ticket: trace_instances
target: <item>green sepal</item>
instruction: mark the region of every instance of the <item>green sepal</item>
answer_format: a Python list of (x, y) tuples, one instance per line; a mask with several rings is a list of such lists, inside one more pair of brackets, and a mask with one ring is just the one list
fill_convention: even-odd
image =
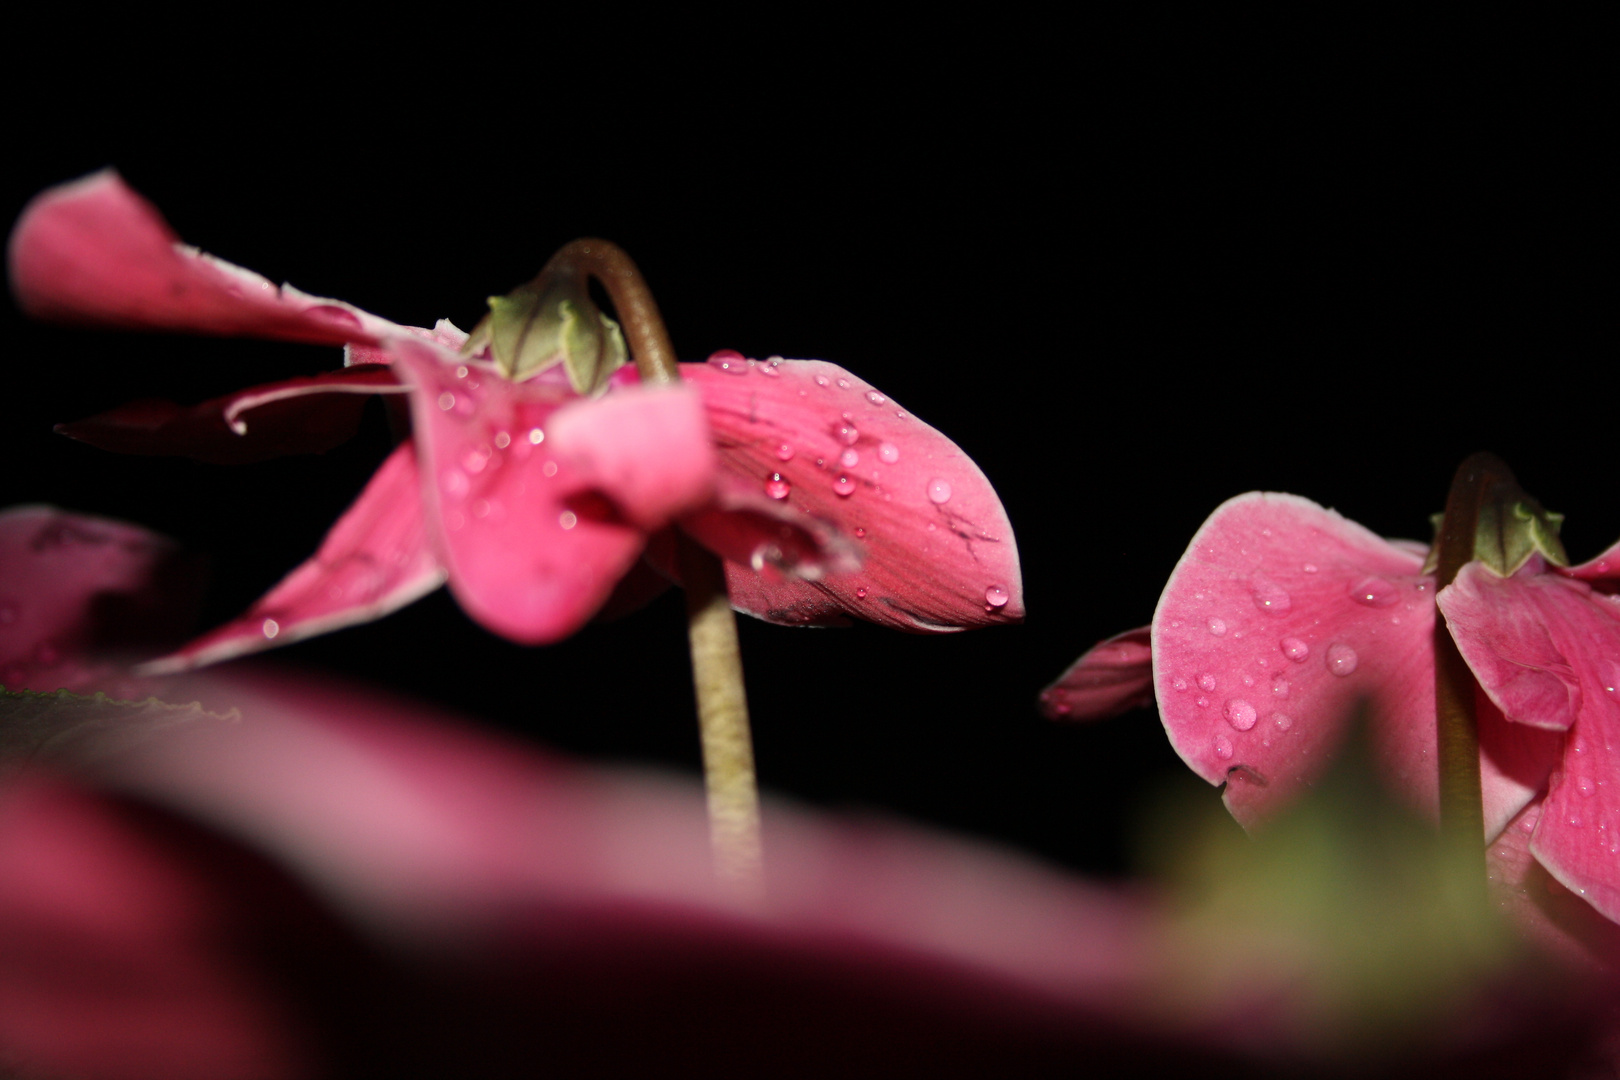
[(461, 352), (472, 357), (487, 346), (498, 371), (513, 382), (527, 380), (560, 363), (564, 365), (573, 390), (588, 395), (602, 391), (613, 372), (628, 362), (628, 351), (618, 324), (603, 313), (589, 296), (586, 279), (578, 274), (548, 271), (505, 296), (488, 298), (490, 312), (473, 330)]
[[(1570, 565), (1559, 535), (1565, 515), (1544, 509), (1538, 501), (1524, 492), (1514, 480), (1498, 482), (1481, 504), (1476, 527), (1473, 558), (1500, 576), (1511, 576), (1526, 564), (1533, 555), (1540, 554), (1550, 563), (1564, 568)], [(1444, 520), (1444, 514), (1431, 515), (1435, 538), (1422, 569), (1423, 574), (1432, 574), (1438, 570), (1439, 540)]]

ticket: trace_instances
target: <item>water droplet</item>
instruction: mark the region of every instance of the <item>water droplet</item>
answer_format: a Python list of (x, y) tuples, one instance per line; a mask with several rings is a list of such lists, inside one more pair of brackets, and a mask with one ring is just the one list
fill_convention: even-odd
[(781, 373), (779, 368), (784, 359), (779, 356), (772, 356), (767, 358), (764, 364), (760, 365), (758, 369), (761, 374), (772, 377), (779, 377)]
[(857, 539), (864, 539), (866, 535), (866, 530), (862, 527), (858, 527), (854, 529), (854, 534)]
[(1359, 659), (1354, 649), (1342, 643), (1335, 643), (1328, 648), (1325, 658), (1328, 669), (1336, 676), (1344, 677), (1353, 673), (1357, 668)]
[(455, 371), (455, 376), (459, 379), (466, 379), (469, 373), (469, 369), (464, 365), (458, 365)]
[(462, 466), (466, 472), (475, 475), (483, 471), (493, 456), (493, 448), (487, 444), (478, 447), (470, 448), (463, 457)]
[(559, 515), (558, 522), (561, 528), (568, 531), (577, 525), (578, 519), (574, 512), (565, 510)]
[(454, 394), (447, 391), (441, 393), (437, 399), (438, 407), (442, 410), (447, 411), (453, 408), (457, 402)]
[(465, 498), (470, 486), (467, 475), (459, 469), (453, 467), (444, 470), (441, 476), (441, 486), (446, 495), (453, 499)]
[(847, 468), (854, 468), (859, 462), (859, 455), (857, 451), (852, 448), (847, 448), (842, 453), (839, 458), (841, 465)]
[(765, 484), (764, 490), (769, 497), (775, 499), (785, 499), (791, 493), (791, 483), (779, 473), (773, 473)]
[(1005, 589), (999, 586), (990, 586), (985, 593), (985, 602), (992, 608), (999, 608), (1005, 606), (1009, 600), (1009, 594)]
[(929, 500), (936, 504), (944, 504), (951, 498), (952, 492), (951, 485), (945, 480), (938, 477), (929, 481), (926, 489)]
[(1318, 572), (1318, 567), (1312, 563), (1305, 563), (1302, 568), (1305, 573), (1313, 574)]
[(544, 432), (540, 427), (535, 427), (530, 429), (527, 436), (529, 443), (536, 446), (544, 441)]
[(1242, 699), (1232, 699), (1226, 702), (1224, 709), (1224, 715), (1233, 728), (1240, 731), (1249, 731), (1254, 725), (1257, 718), (1257, 711), (1252, 704)]
[(709, 365), (729, 374), (740, 375), (747, 375), (749, 368), (746, 358), (734, 350), (718, 350), (710, 356), (707, 361)]
[(825, 387), (830, 386), (830, 381), (826, 375), (818, 374), (813, 377), (815, 382), (818, 386)]
[(509, 433), (503, 430), (496, 433), (494, 437), (494, 443), (497, 448), (504, 449), (510, 445), (511, 441), (511, 437)]
[(471, 511), (474, 517), (482, 519), (488, 516), (491, 511), (491, 505), (487, 500), (479, 499), (472, 504)]
[(1198, 675), (1197, 682), (1200, 688), (1206, 691), (1214, 691), (1217, 687), (1217, 680), (1213, 674), (1206, 673)]
[(1289, 659), (1297, 663), (1303, 663), (1309, 655), (1310, 651), (1308, 644), (1300, 638), (1294, 637), (1288, 637), (1280, 640), (1279, 647), (1284, 654)]
[(1232, 757), (1234, 752), (1232, 744), (1228, 738), (1224, 736), (1217, 736), (1214, 740), (1213, 745), (1213, 749), (1216, 756), (1222, 760), (1228, 760)]
[(1253, 687), (1255, 684), (1255, 680), (1252, 675), (1245, 673), (1242, 678), (1243, 684), (1247, 687)]
[(278, 623), (275, 619), (265, 618), (261, 625), (261, 631), (263, 636), (267, 639), (274, 639), (281, 631)]
[(856, 589), (856, 597), (859, 599), (863, 599), (868, 595), (868, 591), (864, 586)]
[(544, 462), (541, 470), (544, 477), (549, 478), (554, 477), (558, 471), (557, 461), (551, 460)]
[(790, 444), (783, 442), (778, 445), (775, 452), (778, 459), (784, 462), (791, 460), (795, 453), (794, 449)]
[(1227, 624), (1223, 619), (1216, 617), (1210, 617), (1207, 622), (1207, 628), (1212, 635), (1219, 636), (1223, 636), (1227, 631)]
[(1596, 786), (1590, 778), (1586, 777), (1579, 777), (1576, 782), (1577, 791), (1586, 796), (1592, 796), (1595, 792)]
[(1350, 588), (1350, 597), (1360, 604), (1371, 607), (1382, 608), (1395, 604), (1399, 599), (1399, 590), (1395, 584), (1383, 578), (1375, 576), (1367, 576)]
[(1286, 731), (1290, 729), (1293, 723), (1292, 718), (1284, 713), (1279, 712), (1272, 715), (1272, 722), (1278, 731)]
[(852, 385), (848, 379), (840, 377), (842, 378), (837, 379), (837, 385), (842, 389), (846, 390), (850, 389)]
[(842, 497), (847, 497), (855, 491), (856, 487), (856, 482), (844, 475), (840, 475), (834, 483), (833, 486), (835, 493)]
[(1187, 683), (1185, 679), (1177, 677), (1172, 680), (1172, 688), (1178, 692), (1184, 692), (1187, 688)]
[(1289, 611), (1291, 607), (1291, 598), (1289, 593), (1275, 582), (1265, 577), (1258, 576), (1251, 580), (1251, 586), (1254, 603), (1261, 610), (1274, 615), (1280, 615)]
[(846, 423), (839, 427), (837, 434), (838, 439), (847, 446), (852, 446), (859, 440), (859, 432), (852, 424)]
[(1209, 699), (1207, 697), (1200, 695), (1195, 700), (1195, 705), (1201, 708), (1207, 707), (1209, 703)]
[(880, 406), (886, 403), (887, 400), (885, 396), (874, 390), (869, 390), (864, 395), (867, 401), (875, 406)]
[(881, 461), (886, 464), (895, 464), (900, 459), (900, 452), (897, 446), (888, 442), (882, 442), (878, 448), (878, 456)]
[(1272, 684), (1272, 692), (1275, 697), (1282, 698), (1287, 697), (1290, 689), (1290, 685), (1289, 680), (1281, 675), (1274, 677)]

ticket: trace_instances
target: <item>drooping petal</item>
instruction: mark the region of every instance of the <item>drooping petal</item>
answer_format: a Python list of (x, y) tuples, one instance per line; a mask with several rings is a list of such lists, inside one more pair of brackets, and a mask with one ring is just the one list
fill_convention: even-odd
[(1538, 555), (1510, 578), (1503, 578), (1476, 562), (1467, 564), (1437, 600), (1460, 651), (1483, 688), (1510, 721), (1563, 732), (1573, 726), (1583, 697), (1579, 667), (1600, 667), (1605, 661), (1594, 646), (1567, 640), (1559, 631), (1560, 621), (1585, 615), (1590, 587), (1545, 572), (1545, 565)]
[(1478, 564), (1469, 564), (1437, 599), (1461, 651), (1484, 689), (1510, 720), (1547, 729), (1568, 729), (1560, 766), (1553, 774), (1530, 848), (1551, 874), (1609, 918), (1620, 922), (1620, 771), (1620, 599), (1593, 592), (1583, 581), (1545, 571), (1537, 559), (1509, 578), (1499, 577)]
[[(708, 433), (685, 419), (692, 405), (678, 394), (620, 391), (624, 399), (582, 402), (565, 386), (537, 378), (517, 384), (421, 340), (392, 338), (397, 368), (413, 384), (412, 405), (429, 529), (459, 601), (474, 618), (496, 633), (530, 645), (554, 641), (573, 633), (600, 608), (643, 549), (646, 530), (659, 523), (658, 514), (682, 511), (710, 491)], [(652, 423), (667, 439), (638, 466), (610, 449), (612, 438), (635, 439), (632, 422)], [(554, 447), (550, 428), (555, 414), (571, 402), (578, 413), (564, 422), (568, 441), (582, 450), (578, 457)], [(655, 491), (646, 478), (661, 476), (672, 484), (676, 498)]]
[(101, 692), (137, 696), (151, 689), (128, 676), (104, 657), (158, 646), (188, 631), (200, 598), (200, 578), (171, 540), (137, 526), (42, 506), (20, 506), (0, 512), (0, 684), (10, 690)]
[[(825, 519), (809, 516), (772, 498), (729, 469), (721, 474), (713, 502), (680, 518), (681, 529), (727, 561), (751, 570), (753, 574), (735, 576), (744, 583), (744, 592), (731, 595), (734, 606), (753, 614), (752, 603), (770, 603), (771, 593), (747, 591), (754, 582), (780, 584), (786, 578), (815, 582), (827, 575), (850, 573), (860, 568), (858, 544)], [(678, 580), (679, 574), (673, 566), (665, 568)]]
[(579, 400), (562, 407), (551, 418), (547, 432), (551, 449), (592, 481), (624, 519), (646, 530), (660, 528), (678, 515), (708, 500), (714, 488), (716, 464), (701, 399), (687, 388), (647, 386), (622, 390), (595, 401)]
[(259, 275), (183, 246), (159, 212), (126, 185), (110, 168), (45, 191), (29, 202), (10, 236), (8, 259), (12, 288), (20, 307), (33, 316), (53, 320), (86, 322), (119, 328), (258, 337), (319, 344), (372, 343), (399, 327), (343, 302), (308, 296), (288, 286), (277, 287)]
[(353, 437), (369, 394), (406, 392), (389, 368), (365, 365), (255, 387), (186, 408), (164, 400), (138, 400), (83, 420), (57, 425), (56, 432), (110, 451), (142, 455), (181, 456), (217, 464), (243, 464), (291, 454), (324, 452)]
[(723, 464), (762, 492), (806, 514), (831, 522), (861, 543), (861, 570), (808, 582), (788, 577), (776, 582), (737, 562), (727, 562), (728, 584), (739, 610), (793, 625), (822, 622), (841, 613), (909, 631), (942, 632), (1021, 620), (1024, 611), (1016, 543), (1003, 507), (983, 473), (954, 443), (863, 381), (834, 365), (816, 361), (750, 361), (726, 352), (707, 364), (682, 364), (682, 376), (702, 392)]
[(1421, 808), (1436, 812), (1432, 579), (1420, 574), (1422, 559), (1309, 500), (1287, 494), (1249, 493), (1224, 502), (1198, 531), (1165, 587), (1152, 623), (1154, 679), (1161, 715), (1175, 749), (1195, 772), (1213, 784), (1226, 783), (1225, 801), (1238, 820), (1247, 825), (1291, 799), (1325, 767), (1358, 700), (1371, 705), (1374, 750), (1387, 777)]
[(387, 458), (353, 505), (338, 520), (313, 557), (295, 569), (243, 615), (143, 668), (147, 673), (167, 673), (199, 667), (379, 618), (412, 602), (444, 583), (445, 575), (428, 542), (421, 506), (420, 486), (413, 444), (406, 440)]
[(1154, 700), (1150, 627), (1140, 627), (1111, 637), (1089, 649), (1054, 683), (1041, 692), (1039, 701), (1042, 712), (1050, 718), (1073, 720), (1106, 719), (1136, 708), (1152, 706)]

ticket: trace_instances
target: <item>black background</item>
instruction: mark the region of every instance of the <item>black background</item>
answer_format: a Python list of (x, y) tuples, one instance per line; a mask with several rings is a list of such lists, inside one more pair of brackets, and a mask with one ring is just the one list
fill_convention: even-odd
[[(499, 25), (451, 16), (384, 36), (315, 23), (269, 29), (269, 58), (199, 40), (181, 26), (101, 27), (93, 48), (61, 26), (29, 39), (55, 78), (10, 73), (6, 220), (41, 188), (113, 164), (194, 244), (240, 265), (405, 323), (476, 322), (485, 298), (527, 280), (556, 247), (582, 234), (614, 238), (641, 264), (685, 359), (720, 348), (830, 360), (858, 373), (957, 441), (997, 484), (1018, 536), (1029, 616), (1024, 626), (929, 639), (879, 630), (799, 631), (744, 621), (743, 638), (761, 779), (768, 790), (832, 807), (882, 811), (997, 840), (1097, 874), (1125, 868), (1127, 825), (1146, 791), (1183, 772), (1149, 711), (1090, 726), (1049, 724), (1034, 711), (1035, 694), (1090, 643), (1149, 619), (1161, 585), (1199, 523), (1225, 498), (1252, 489), (1299, 492), (1387, 535), (1425, 538), (1457, 462), (1475, 449), (1495, 449), (1548, 507), (1565, 512), (1569, 553), (1587, 559), (1620, 535), (1615, 478), (1613, 135), (1587, 105), (1604, 96), (1568, 64), (1553, 78), (1521, 69), (1531, 47), (1488, 55), (1454, 39), (1437, 53), (1390, 39), (1360, 49), (1303, 28), (1145, 24), (1071, 30), (975, 21), (927, 27), (809, 22), (752, 38), (684, 35), (693, 26)], [(52, 435), (50, 426), (147, 395), (188, 402), (340, 362), (335, 351), (280, 344), (96, 333), (28, 324), (6, 306), (3, 505), (36, 500), (147, 524), (212, 557), (207, 624), (235, 615), (309, 553), (390, 448), (380, 411), (358, 438), (330, 454), (235, 468), (106, 454)], [(520, 649), (472, 625), (443, 591), (383, 621), (283, 649), (280, 660), (387, 683), (581, 759), (697, 769), (679, 596), (551, 648)]]

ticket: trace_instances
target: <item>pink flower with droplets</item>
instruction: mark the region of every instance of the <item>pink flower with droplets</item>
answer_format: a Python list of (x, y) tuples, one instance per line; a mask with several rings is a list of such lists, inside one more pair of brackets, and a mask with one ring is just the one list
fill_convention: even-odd
[(165, 662), (174, 669), (204, 664), (380, 617), (447, 582), (469, 615), (496, 633), (528, 644), (554, 641), (573, 633), (619, 589), (646, 598), (663, 585), (640, 559), (670, 572), (674, 526), (722, 556), (735, 606), (762, 619), (792, 625), (837, 623), (850, 616), (926, 633), (1019, 620), (1023, 611), (1016, 545), (1005, 512), (982, 471), (951, 441), (854, 376), (830, 364), (718, 353), (707, 363), (681, 365), (684, 387), (642, 387), (626, 368), (597, 399), (576, 395), (556, 368), (520, 381), (503, 376), (484, 351), (461, 355), (466, 335), (444, 320), (431, 330), (398, 325), (341, 302), (313, 297), (181, 245), (161, 216), (109, 170), (41, 193), (18, 220), (8, 250), (12, 288), (22, 309), (40, 317), (125, 328), (259, 337), (345, 347), (344, 369), (255, 388), (189, 408), (147, 401), (61, 427), (65, 434), (113, 450), (233, 462), (328, 449), (354, 432), (366, 396), (407, 394), (414, 427), (323, 541), (321, 548), (240, 618), (194, 641)]
[[(1340, 515), (1294, 495), (1251, 492), (1224, 503), (1200, 528), (1167, 583), (1151, 624), (1095, 645), (1041, 696), (1047, 714), (1074, 719), (1102, 718), (1156, 700), (1172, 745), (1196, 774), (1224, 788), (1224, 800), (1238, 821), (1252, 826), (1294, 799), (1322, 773), (1342, 738), (1357, 701), (1369, 704), (1376, 757), (1390, 784), (1430, 816), (1437, 810), (1434, 630), (1436, 603), (1479, 685), (1478, 721), (1486, 835), (1508, 891), (1542, 869), (1610, 920), (1620, 917), (1620, 543), (1584, 565), (1561, 569), (1535, 554), (1510, 577), (1471, 561), (1437, 597), (1421, 543), (1384, 540)], [(1536, 906), (1519, 892), (1504, 903)]]

